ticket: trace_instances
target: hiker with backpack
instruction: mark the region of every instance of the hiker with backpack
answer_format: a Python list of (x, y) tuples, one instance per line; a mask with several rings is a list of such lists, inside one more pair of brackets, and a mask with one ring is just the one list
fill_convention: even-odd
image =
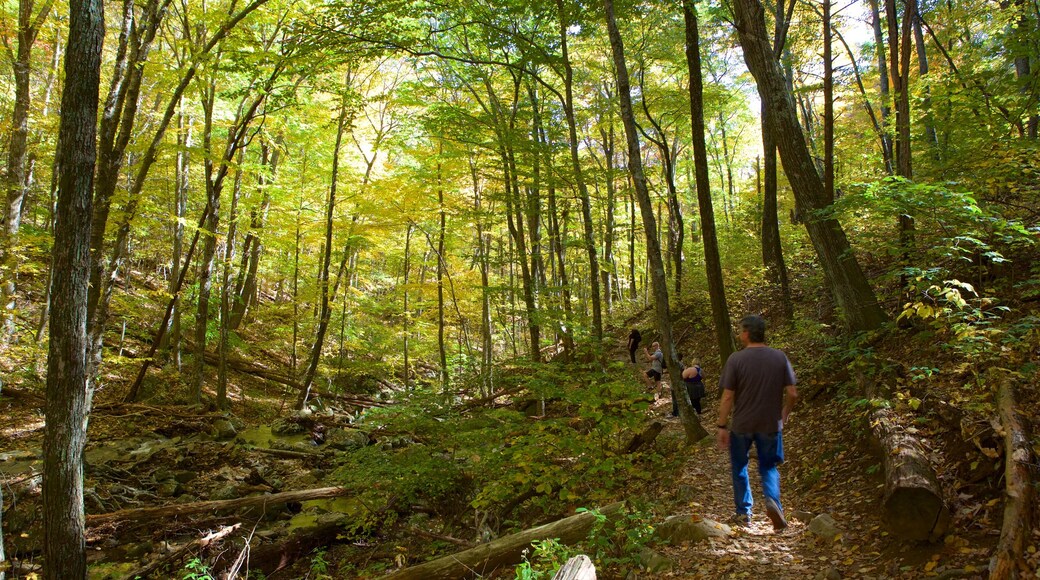
[[(703, 382), (702, 370), (698, 359), (694, 357), (692, 365), (684, 368), (682, 372), (682, 376), (687, 396), (693, 409), (699, 417), (702, 413), (701, 400), (705, 394), (705, 386)], [(672, 416), (678, 416), (678, 406), (675, 400), (673, 388), (673, 401)]]

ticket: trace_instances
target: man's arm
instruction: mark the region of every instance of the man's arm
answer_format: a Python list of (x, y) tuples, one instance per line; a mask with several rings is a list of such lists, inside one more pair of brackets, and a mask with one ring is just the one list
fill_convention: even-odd
[(719, 409), (716, 434), (717, 444), (720, 449), (729, 449), (729, 431), (727, 427), (730, 411), (732, 410), (734, 399), (734, 390), (725, 389), (723, 394)]
[(782, 414), (782, 422), (786, 423), (789, 415), (798, 399), (798, 394), (796, 386), (792, 385), (785, 386), (785, 399)]

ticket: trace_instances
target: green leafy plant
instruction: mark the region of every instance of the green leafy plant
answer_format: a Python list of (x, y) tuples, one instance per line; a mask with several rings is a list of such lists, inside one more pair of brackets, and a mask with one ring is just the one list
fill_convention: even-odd
[(199, 558), (197, 557), (188, 561), (184, 566), (182, 580), (215, 580), (213, 576), (211, 575), (209, 566)]

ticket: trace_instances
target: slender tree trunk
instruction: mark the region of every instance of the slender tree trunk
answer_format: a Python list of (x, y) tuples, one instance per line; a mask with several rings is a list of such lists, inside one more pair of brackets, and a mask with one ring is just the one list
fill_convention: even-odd
[[(941, 160), (941, 153), (931, 105), (930, 88), (926, 83), (921, 104), (923, 116), (922, 121), (924, 125), (926, 139), (932, 158), (936, 161)], [(919, 81), (927, 83), (929, 71), (929, 64), (925, 45), (921, 15), (915, 9), (911, 24), (913, 28), (914, 41), (918, 60)]]
[(280, 148), (275, 147), (272, 152), (269, 143), (263, 143), (262, 164), (269, 167), (270, 176), (261, 175), (258, 181), (258, 186), (261, 190), (261, 201), (259, 207), (252, 211), (249, 233), (243, 243), (240, 274), (235, 286), (234, 297), (230, 321), (232, 329), (237, 329), (241, 324), (246, 314), (256, 298), (257, 292), (258, 269), (263, 243), (263, 236), (262, 232), (270, 206), (270, 186), (276, 176), (280, 158)]
[[(318, 278), (319, 292), (319, 313), (317, 330), (308, 365), (301, 383), (300, 392), (296, 404), (296, 409), (303, 409), (306, 405), (309, 396), (311, 384), (316, 373), (330, 316), (330, 302), (329, 273), (333, 248), (333, 240), (336, 198), (341, 148), (344, 134), (348, 127), (349, 105), (347, 97), (349, 87), (351, 83), (351, 73), (347, 73), (337, 126), (337, 132), (334, 147), (328, 201), (326, 208), (326, 227), (324, 243), (325, 249), (323, 254)], [(344, 248), (343, 260), (347, 260), (348, 248)], [(339, 270), (343, 269), (342, 263)]]
[[(214, 161), (208, 155), (204, 162), (206, 182), (207, 206), (210, 210), (203, 228), (203, 243), (199, 267), (197, 309), (195, 319), (195, 350), (194, 371), (192, 375), (194, 401), (200, 403), (204, 379), (205, 363), (204, 358), (207, 342), (209, 315), (209, 304), (212, 286), (211, 278), (216, 248), (216, 240), (219, 217), (221, 188), (215, 176)], [(209, 84), (203, 106), (205, 114), (205, 123), (203, 137), (203, 148), (207, 153), (212, 151), (213, 112), (216, 90), (215, 81)]]
[(573, 68), (569, 57), (567, 36), (571, 19), (567, 12), (563, 0), (556, 0), (560, 26), (561, 56), (564, 67), (564, 111), (567, 122), (572, 166), (580, 200), (584, 231), (584, 245), (588, 255), (590, 292), (592, 307), (594, 337), (598, 340), (603, 339), (603, 328), (598, 256), (594, 236), (594, 225), (592, 221), (591, 202), (587, 186), (580, 162), (578, 149), (579, 145), (576, 126), (573, 95)]
[(880, 116), (882, 153), (887, 175), (894, 175), (893, 144), (888, 130), (891, 111), (889, 103), (890, 99), (889, 77), (883, 32), (879, 7), (879, 0), (869, 0), (872, 19), (872, 25), (875, 41), (875, 51), (877, 56), (879, 76), (880, 108)]
[(228, 359), (230, 346), (231, 285), (231, 272), (235, 249), (235, 238), (237, 234), (238, 206), (241, 193), (242, 172), (244, 149), (239, 149), (238, 160), (228, 221), (227, 233), (224, 245), (224, 252), (222, 258), (222, 270), (220, 316), (220, 329), (218, 362), (217, 407), (222, 410), (226, 410), (230, 407), (227, 396), (228, 376)]
[[(473, 187), (474, 201), (474, 211), (476, 223), (477, 264), (481, 275), (481, 337), (482, 341), (481, 372), (481, 396), (488, 396), (494, 391), (493, 374), (493, 341), (490, 296), (489, 271), (490, 235), (485, 232), (486, 227), (482, 202), (481, 190), (474, 157), (471, 153), (469, 160), (469, 164)], [(550, 227), (550, 242), (552, 245), (552, 232)]]
[[(909, 180), (913, 178), (911, 148), (911, 128), (909, 90), (909, 63), (911, 51), (911, 23), (916, 16), (916, 0), (904, 0), (904, 12), (901, 26), (897, 16), (896, 0), (885, 0), (891, 68), (891, 83), (895, 96), (896, 122), (896, 135), (894, 147), (897, 174)], [(914, 218), (906, 212), (898, 217), (900, 246), (902, 247), (904, 265), (909, 266), (914, 244)], [(909, 281), (903, 280), (903, 286), (907, 285)]]
[(28, 190), (28, 138), (29, 114), (31, 102), (30, 81), (31, 50), (41, 26), (50, 12), (52, 1), (46, 0), (34, 19), (33, 13), (34, 0), (20, 0), (18, 4), (17, 45), (12, 64), (15, 89), (15, 98), (10, 123), (10, 135), (8, 143), (7, 173), (5, 186), (6, 198), (0, 231), (0, 343), (6, 342), (14, 332), (15, 288), (15, 243), (20, 226), (25, 198)]
[(410, 375), (409, 343), (410, 333), (410, 324), (411, 314), (409, 308), (409, 294), (410, 256), (411, 236), (414, 225), (409, 222), (406, 231), (403, 268), (404, 272), (403, 279), (403, 314), (402, 318), (403, 324), (403, 350), (404, 382), (406, 392), (411, 392)]
[(182, 111), (178, 116), (177, 122), (178, 132), (177, 136), (178, 148), (175, 165), (175, 187), (173, 237), (173, 242), (169, 288), (171, 295), (175, 297), (166, 346), (170, 352), (172, 363), (179, 371), (182, 365), (181, 350), (182, 352), (181, 337), (182, 330), (181, 319), (182, 310), (178, 294), (174, 292), (180, 273), (184, 236), (184, 227), (182, 221), (185, 217), (190, 183), (189, 175), (190, 159), (189, 149), (192, 145), (190, 120), (186, 121)]
[[(668, 369), (671, 385), (676, 393), (684, 393), (678, 356), (673, 343), (667, 283), (657, 235), (657, 227), (643, 171), (637, 130), (631, 101), (630, 84), (625, 60), (623, 43), (615, 20), (613, 0), (604, 0), (607, 27), (618, 81), (618, 91), (621, 115), (625, 128), (629, 160), (629, 169), (635, 189), (635, 194), (640, 206), (648, 247), (658, 329), (661, 336), (661, 344), (669, 359)], [(686, 396), (678, 396), (680, 412), (687, 440), (691, 443), (706, 437), (707, 433), (697, 419)]]
[(776, 145), (772, 136), (766, 103), (762, 102), (761, 120), (763, 148), (763, 176), (762, 239), (763, 261), (769, 282), (781, 287), (781, 313), (789, 321), (793, 316), (793, 302), (791, 296), (788, 274), (782, 248), (779, 226), (778, 190)]
[(100, 1), (90, 0), (70, 5), (69, 35), (65, 63), (65, 86), (62, 99), (59, 141), (64, 168), (59, 185), (54, 248), (52, 262), (53, 281), (45, 413), (43, 498), (44, 516), (45, 578), (49, 580), (85, 579), (87, 573), (83, 495), (83, 455), (93, 388), (89, 378), (87, 323), (87, 288), (90, 264), (91, 197), (96, 158), (96, 133), (102, 45), (104, 36), (104, 14)]
[(683, 9), (685, 25), (686, 57), (690, 77), (689, 90), (691, 109), (691, 126), (698, 202), (709, 294), (721, 363), (723, 367), (727, 359), (735, 350), (721, 266), (720, 254), (717, 241), (708, 167), (703, 104), (703, 84), (701, 66), (698, 23), (694, 0), (683, 0)]
[[(437, 169), (437, 188), (439, 215), (439, 225), (437, 249), (437, 269), (436, 273), (438, 305), (438, 350), (440, 366), (440, 376), (442, 391), (447, 395), (449, 384), (449, 375), (447, 365), (447, 357), (445, 339), (444, 285), (445, 263), (444, 254), (446, 230), (446, 210), (445, 206), (441, 164), (438, 160)], [(438, 156), (443, 155), (443, 144), (439, 144)]]
[(745, 61), (756, 80), (761, 98), (768, 103), (773, 133), (787, 177), (794, 191), (799, 212), (803, 218), (836, 302), (850, 328), (855, 331), (874, 329), (884, 323), (887, 318), (876, 298), (854, 255), (840, 223), (832, 217), (821, 215), (828, 205), (822, 181), (817, 173), (797, 120), (792, 96), (786, 86), (783, 72), (775, 58), (765, 31), (764, 11), (759, 0), (735, 0), (733, 4), (736, 18), (736, 26), (744, 52)]
[(611, 119), (606, 130), (601, 128), (606, 169), (605, 179), (607, 196), (606, 205), (606, 217), (604, 227), (604, 238), (603, 261), (605, 265), (601, 270), (602, 274), (602, 283), (608, 312), (612, 311), (614, 294), (612, 290), (614, 283), (615, 270), (614, 266), (615, 222), (615, 201), (617, 196), (616, 192), (614, 159), (615, 145), (614, 127)]
[(628, 240), (629, 252), (629, 298), (633, 303), (637, 298), (637, 287), (635, 261), (635, 232), (636, 228), (635, 209), (636, 204), (634, 188), (629, 187), (629, 236)]
[(824, 184), (825, 194), (830, 203), (835, 199), (834, 136), (834, 101), (833, 68), (831, 21), (831, 0), (822, 0), (822, 25), (824, 78), (823, 79), (824, 101), (824, 156), (823, 160), (824, 170)]

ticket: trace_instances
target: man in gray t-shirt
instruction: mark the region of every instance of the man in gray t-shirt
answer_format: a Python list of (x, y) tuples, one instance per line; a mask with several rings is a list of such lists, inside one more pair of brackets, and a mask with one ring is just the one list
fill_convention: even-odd
[[(777, 465), (783, 462), (782, 427), (798, 397), (794, 372), (785, 354), (781, 351), (765, 346), (765, 320), (758, 316), (748, 316), (740, 321), (740, 338), (745, 348), (730, 356), (727, 361), (719, 385), (724, 389), (719, 411), (717, 442), (721, 449), (729, 449), (730, 453), (736, 513), (732, 521), (745, 525), (750, 523), (752, 499), (748, 477), (748, 463), (751, 446), (756, 447), (766, 506), (766, 513), (777, 532), (787, 526), (780, 501), (780, 483)], [(732, 422), (726, 427), (732, 409)]]

